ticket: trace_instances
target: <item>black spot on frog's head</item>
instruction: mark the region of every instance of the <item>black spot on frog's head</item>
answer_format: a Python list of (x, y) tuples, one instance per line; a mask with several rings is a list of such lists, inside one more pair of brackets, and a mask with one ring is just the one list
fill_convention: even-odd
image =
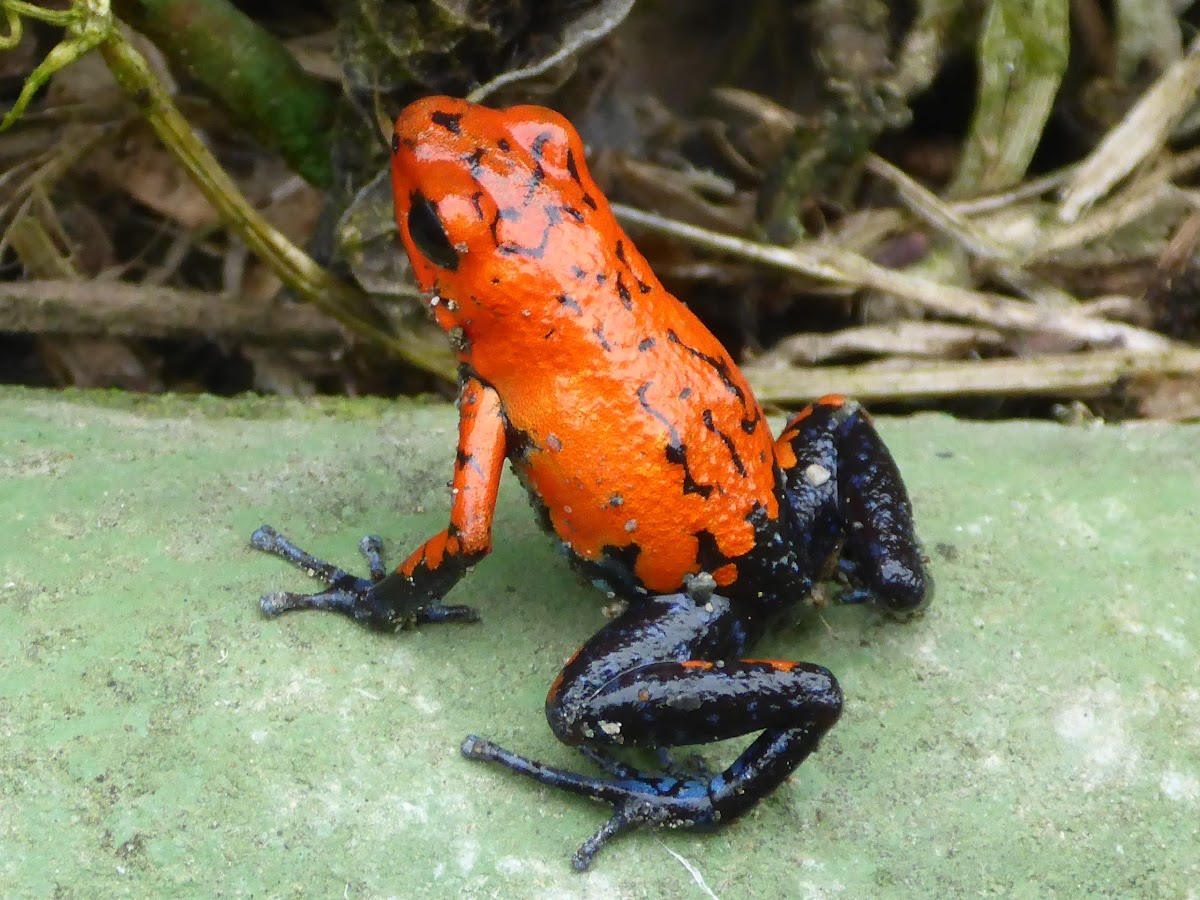
[(459, 135), (461, 131), (461, 124), (462, 114), (439, 110), (433, 112), (431, 116), (431, 121), (435, 124), (455, 135)]

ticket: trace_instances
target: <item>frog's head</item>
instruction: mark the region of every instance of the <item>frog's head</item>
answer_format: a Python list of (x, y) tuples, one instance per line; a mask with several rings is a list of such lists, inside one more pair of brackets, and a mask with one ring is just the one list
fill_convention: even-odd
[(556, 112), (526, 105), (498, 111), (448, 97), (428, 97), (405, 107), (395, 123), (392, 146), (392, 179), (399, 234), (421, 288), (430, 293), (430, 302), (443, 328), (464, 324), (471, 306), (485, 306), (497, 316), (562, 294), (574, 268), (601, 257), (607, 228), (616, 228), (605, 200), (587, 172), (581, 139), (569, 123)]

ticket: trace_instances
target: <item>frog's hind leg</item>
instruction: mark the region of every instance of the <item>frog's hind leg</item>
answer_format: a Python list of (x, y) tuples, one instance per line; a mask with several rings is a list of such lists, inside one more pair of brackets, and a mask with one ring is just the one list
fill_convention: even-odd
[[(471, 735), (461, 748), (469, 758), (491, 760), (542, 783), (613, 805), (615, 815), (575, 853), (575, 868), (586, 869), (595, 853), (616, 833), (636, 825), (711, 827), (734, 820), (777, 787), (812, 752), (840, 715), (842, 699), (836, 679), (824, 668), (806, 663), (728, 658), (739, 650), (731, 639), (736, 619), (727, 598), (681, 594), (651, 598), (634, 606), (592, 638), (566, 666), (547, 696), (547, 718), (560, 741), (580, 747), (609, 774), (607, 778), (584, 775), (544, 765)], [(646, 772), (608, 758), (603, 749), (618, 746), (667, 747), (711, 742), (758, 731), (763, 732), (727, 769), (715, 775)]]
[(897, 465), (868, 416), (858, 403), (835, 394), (819, 399), (790, 420), (776, 442), (776, 457), (783, 473), (797, 541), (806, 546), (809, 558), (819, 563), (842, 550), (862, 585), (887, 609), (896, 613), (911, 613), (927, 605), (932, 595), (932, 582), (926, 570), (924, 555), (914, 529), (911, 505)]

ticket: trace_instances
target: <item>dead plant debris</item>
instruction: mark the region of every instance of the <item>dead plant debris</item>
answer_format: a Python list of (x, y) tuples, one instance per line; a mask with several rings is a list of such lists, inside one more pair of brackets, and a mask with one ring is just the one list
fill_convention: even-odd
[(625, 226), (662, 276), (738, 355), (762, 402), (788, 408), (835, 390), (895, 409), (948, 408), (962, 414), (1175, 419), (1200, 417), (1200, 39), (1192, 3), (1043, 0), (1039, 3), (851, 0), (649, 3), (626, 0), (506, 0), (484, 3), (362, 1), (354, 4), (274, 6), (271, 19), (251, 20), (224, 0), (154, 4), (0, 0), (0, 375), (0, 382), (158, 390), (379, 393), (452, 392), (453, 362), (442, 335), (426, 318), (394, 243), (382, 127), (403, 104), (426, 93), (455, 93), (497, 105), (536, 101), (573, 118), (588, 142), (591, 164)]

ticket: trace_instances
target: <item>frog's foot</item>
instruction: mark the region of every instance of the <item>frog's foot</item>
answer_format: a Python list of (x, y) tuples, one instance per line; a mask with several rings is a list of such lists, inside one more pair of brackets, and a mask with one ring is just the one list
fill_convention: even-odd
[(715, 775), (650, 774), (615, 761), (605, 754), (585, 751), (585, 755), (597, 762), (612, 778), (588, 776), (539, 763), (471, 734), (460, 748), (467, 758), (495, 762), (513, 771), (547, 785), (613, 805), (613, 816), (575, 852), (571, 864), (578, 871), (587, 870), (597, 852), (617, 834), (636, 826), (713, 828), (735, 820), (775, 787), (814, 750), (831, 723), (815, 722), (797, 728), (768, 730), (761, 734), (730, 767)]
[(655, 776), (642, 773), (605, 755), (584, 753), (613, 776), (612, 780), (583, 775), (543, 764), (514, 753), (492, 742), (470, 735), (460, 748), (467, 758), (497, 762), (513, 771), (553, 787), (611, 804), (615, 813), (572, 857), (572, 866), (579, 871), (586, 870), (601, 847), (619, 833), (634, 826), (697, 827), (714, 826), (720, 822), (721, 814), (714, 805), (710, 790), (717, 779), (695, 778), (683, 779), (667, 775)]
[(382, 542), (378, 536), (365, 536), (360, 543), (360, 550), (367, 561), (370, 578), (361, 578), (314, 557), (268, 526), (264, 524), (251, 535), (252, 546), (286, 561), (329, 586), (328, 590), (309, 594), (278, 592), (262, 595), (260, 605), (264, 614), (273, 617), (292, 610), (316, 609), (338, 612), (372, 627), (390, 629), (412, 625), (446, 621), (473, 622), (480, 618), (471, 607), (446, 605), (414, 591), (411, 579), (398, 573), (388, 574), (382, 556)]

